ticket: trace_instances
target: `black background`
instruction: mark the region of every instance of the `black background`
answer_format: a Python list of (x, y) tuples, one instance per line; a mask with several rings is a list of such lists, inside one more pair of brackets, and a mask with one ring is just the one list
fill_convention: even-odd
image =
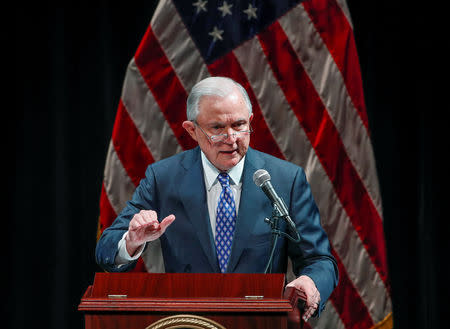
[[(112, 5), (105, 1), (89, 2), (66, 2), (57, 6), (43, 3), (17, 4), (3, 12), (4, 58), (3, 80), (4, 84), (2, 130), (5, 191), (2, 267), (4, 273), (2, 303), (3, 320), (12, 328), (40, 327), (45, 328), (83, 328), (83, 319), (76, 307), (86, 287), (92, 283), (95, 271), (100, 271), (94, 260), (99, 198), (105, 159), (127, 64), (132, 57), (150, 21), (156, 1), (137, 1)], [(384, 209), (384, 223), (392, 288), (395, 328), (443, 328), (448, 292), (448, 230), (441, 224), (444, 217), (444, 185), (446, 155), (449, 150), (446, 140), (447, 105), (437, 102), (446, 98), (446, 93), (435, 93), (438, 84), (445, 84), (446, 75), (441, 72), (446, 65), (436, 44), (432, 38), (438, 28), (433, 14), (440, 10), (429, 6), (416, 7), (398, 3), (364, 3), (352, 0), (349, 5), (353, 21), (362, 74), (371, 134), (376, 158)]]

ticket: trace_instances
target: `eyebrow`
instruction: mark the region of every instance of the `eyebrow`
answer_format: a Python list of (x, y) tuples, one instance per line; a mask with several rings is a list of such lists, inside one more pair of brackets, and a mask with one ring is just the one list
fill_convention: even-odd
[[(211, 127), (214, 126), (224, 126), (228, 125), (223, 122), (215, 121), (207, 124), (207, 125)], [(244, 123), (248, 122), (248, 119), (242, 118), (240, 118), (235, 121), (231, 123), (231, 126), (242, 123)]]

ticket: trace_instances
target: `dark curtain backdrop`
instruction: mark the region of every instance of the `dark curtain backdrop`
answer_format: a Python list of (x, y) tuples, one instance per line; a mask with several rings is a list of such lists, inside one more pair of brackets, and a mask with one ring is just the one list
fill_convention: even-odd
[[(75, 2), (52, 6), (37, 2), (30, 6), (18, 4), (2, 13), (7, 23), (3, 67), (5, 88), (2, 123), (4, 175), (7, 181), (3, 239), (2, 268), (4, 273), (2, 307), (8, 325), (12, 328), (83, 328), (83, 317), (76, 309), (84, 290), (93, 280), (95, 271), (101, 271), (94, 261), (99, 199), (104, 163), (127, 64), (132, 57), (148, 25), (155, 7), (155, 1), (137, 1), (112, 5), (103, 0), (89, 3)], [(394, 2), (384, 5), (351, 0), (349, 3), (361, 65), (366, 100), (384, 207), (384, 222), (392, 287), (395, 328), (438, 328), (444, 326), (444, 310), (448, 302), (448, 233), (439, 221), (445, 216), (443, 186), (445, 155), (448, 151), (445, 131), (447, 107), (439, 108), (432, 94), (436, 80), (428, 77), (427, 71), (440, 72), (432, 68), (436, 57), (424, 60), (419, 45), (426, 45), (428, 55), (433, 54), (433, 48), (424, 26), (425, 9), (407, 11)]]

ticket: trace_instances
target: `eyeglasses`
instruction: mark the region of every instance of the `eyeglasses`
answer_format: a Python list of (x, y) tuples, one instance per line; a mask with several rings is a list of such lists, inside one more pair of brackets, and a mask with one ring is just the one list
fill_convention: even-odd
[(250, 124), (248, 126), (249, 130), (237, 130), (234, 132), (230, 134), (224, 133), (225, 134), (208, 135), (201, 127), (196, 121), (192, 121), (196, 126), (200, 128), (200, 129), (204, 134), (212, 143), (216, 143), (223, 142), (229, 138), (229, 137), (233, 137), (237, 138), (249, 135), (253, 132), (253, 130)]

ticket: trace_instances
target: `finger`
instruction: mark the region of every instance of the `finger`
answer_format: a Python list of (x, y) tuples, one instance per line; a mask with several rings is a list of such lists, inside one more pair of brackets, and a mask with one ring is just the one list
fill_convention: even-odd
[(307, 306), (310, 307), (316, 307), (317, 309), (317, 306), (320, 302), (320, 295), (319, 291), (315, 288), (314, 290), (309, 292), (309, 294), (307, 294)]
[(315, 311), (318, 307), (319, 303), (317, 302), (311, 302), (313, 303), (308, 303), (306, 304), (306, 308), (308, 308), (308, 310), (312, 310), (314, 313)]
[(135, 214), (130, 222), (129, 226), (129, 230), (135, 230), (139, 228), (142, 224), (143, 220), (141, 214), (137, 213), (139, 214)]
[(140, 222), (140, 229), (147, 231), (148, 230), (157, 230), (159, 226), (159, 225), (156, 212), (152, 210), (143, 210), (139, 213), (142, 219)]
[(313, 300), (317, 302), (318, 304), (320, 301), (320, 294), (318, 290), (316, 288), (316, 290), (313, 296)]
[[(169, 215), (171, 216), (166, 217), (160, 224), (156, 218), (151, 218), (149, 222), (146, 223), (142, 226), (147, 232), (163, 230), (161, 231), (164, 232), (166, 227), (170, 225), (173, 221), (175, 218), (175, 216), (173, 215)], [(171, 218), (172, 216), (173, 218), (173, 219)]]
[(303, 315), (302, 318), (306, 323), (309, 319), (310, 317), (309, 309), (307, 311), (306, 309)]
[(154, 221), (148, 222), (147, 222), (140, 227), (143, 231), (148, 232), (156, 231), (160, 229), (159, 224), (157, 220)]
[(313, 298), (309, 298), (307, 302), (307, 306), (309, 307), (313, 307), (317, 308), (317, 306), (320, 302), (321, 301), (317, 298), (311, 297)]
[(153, 223), (149, 223), (145, 230), (145, 234), (146, 238), (144, 238), (148, 241), (151, 241), (157, 239), (164, 233), (166, 228), (175, 220), (175, 216), (173, 215), (168, 215), (160, 224), (156, 219), (156, 222), (153, 226)]
[(304, 313), (307, 318), (311, 317), (317, 309), (318, 307), (318, 302), (313, 302), (311, 301), (313, 300), (309, 299), (306, 304), (304, 309)]
[(305, 311), (304, 316), (303, 314), (303, 319), (305, 322), (308, 321), (309, 317), (310, 319), (313, 314), (314, 314), (315, 310), (314, 308), (307, 308)]
[(294, 283), (294, 281), (289, 282), (286, 286), (287, 287), (294, 287), (295, 288), (296, 287)]
[(171, 225), (175, 219), (175, 216), (172, 214), (163, 219), (164, 220), (160, 223), (160, 227), (163, 233), (167, 228), (167, 227)]
[(141, 210), (140, 213), (143, 218), (144, 222), (147, 223), (152, 222), (156, 222), (157, 220), (157, 215), (155, 211), (151, 210)]

